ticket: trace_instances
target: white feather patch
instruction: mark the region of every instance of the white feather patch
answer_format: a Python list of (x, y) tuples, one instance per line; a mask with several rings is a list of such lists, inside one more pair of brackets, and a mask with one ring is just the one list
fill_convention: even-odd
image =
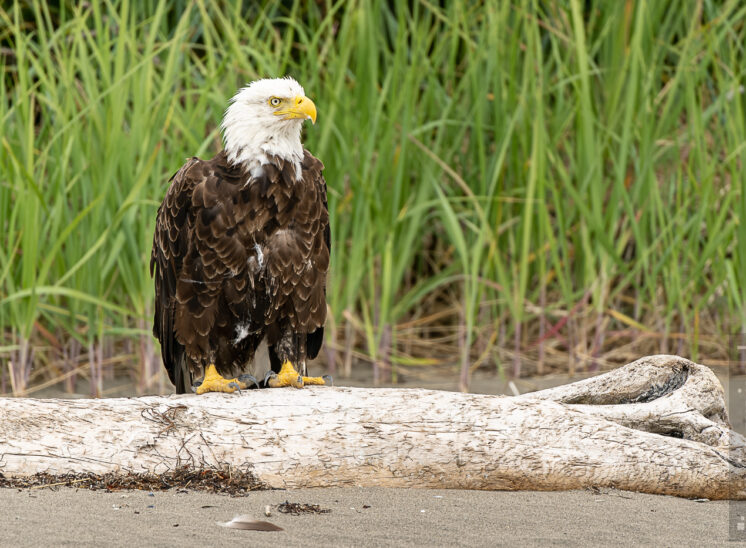
[(257, 260), (260, 269), (264, 268), (264, 255), (260, 245), (256, 243), (255, 244), (255, 248)]
[(233, 341), (234, 346), (239, 343), (249, 335), (249, 324), (245, 323), (243, 324), (239, 324), (235, 326), (236, 337)]

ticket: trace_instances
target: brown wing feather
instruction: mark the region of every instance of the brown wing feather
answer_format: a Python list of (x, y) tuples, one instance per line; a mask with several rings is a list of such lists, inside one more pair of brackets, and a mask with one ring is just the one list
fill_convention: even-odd
[(287, 171), (287, 164), (275, 159), (279, 174), (278, 181), (269, 187), (268, 195), (274, 203), (277, 229), (267, 232), (267, 273), (271, 298), (265, 323), (272, 325), (279, 321), (287, 321), (295, 332), (308, 334), (317, 333), (318, 342), (314, 342), (315, 357), (323, 335), (323, 327), (326, 317), (325, 287), (329, 261), (329, 248), (326, 242), (329, 221), (326, 203), (326, 186), (321, 173), (323, 164), (306, 151), (302, 165), (303, 175), (298, 182)]
[(318, 270), (323, 273), (323, 282), (316, 287), (313, 293), (313, 300), (310, 304), (311, 312), (316, 318), (316, 323), (321, 326), (307, 334), (307, 356), (310, 360), (316, 357), (323, 343), (324, 329), (324, 322), (326, 314), (326, 278), (329, 266), (331, 247), (331, 236), (329, 220), (326, 183), (322, 173), (324, 167), (322, 162), (306, 151), (303, 164), (305, 177), (317, 187), (320, 198), (319, 202), (320, 206), (317, 215), (321, 236), (314, 239), (314, 247), (312, 251), (312, 261)]
[(178, 391), (188, 391), (192, 376), (200, 376), (206, 363), (213, 362), (224, 377), (244, 368), (266, 333), (270, 345), (275, 344), (280, 325), (289, 325), (297, 334), (306, 334), (308, 357), (315, 357), (321, 345), (326, 314), (325, 289), (329, 258), (329, 232), (325, 182), (321, 174), (322, 164), (306, 151), (302, 166), (303, 177), (296, 182), (293, 164), (276, 159), (264, 166), (264, 173), (254, 178), (239, 167), (228, 166), (224, 152), (209, 161), (191, 159), (174, 177), (158, 213), (151, 260), (151, 272), (155, 278), (156, 302), (154, 333), (161, 343), (164, 364)]
[(260, 278), (256, 265), (256, 250), (251, 244), (253, 227), (247, 230), (250, 197), (245, 192), (249, 176), (241, 169), (228, 165), (224, 152), (209, 161), (191, 159), (174, 177), (158, 213), (151, 261), (156, 287), (156, 309), (153, 332), (161, 342), (163, 361), (172, 381), (181, 393), (191, 387), (191, 378), (200, 377), (207, 363), (214, 363), (220, 373), (226, 376), (241, 370), (251, 359), (264, 333), (263, 317), (266, 306), (255, 294)]
[(157, 214), (150, 265), (150, 272), (155, 284), (155, 308), (153, 332), (161, 344), (161, 352), (164, 365), (178, 392), (182, 393), (188, 390), (191, 385), (191, 379), (185, 357), (184, 346), (176, 339), (174, 331), (174, 308), (173, 303), (176, 292), (177, 280), (188, 245), (188, 238), (186, 227), (190, 194), (196, 183), (195, 178), (189, 176), (190, 168), (200, 160), (192, 158), (169, 179), (170, 186)]

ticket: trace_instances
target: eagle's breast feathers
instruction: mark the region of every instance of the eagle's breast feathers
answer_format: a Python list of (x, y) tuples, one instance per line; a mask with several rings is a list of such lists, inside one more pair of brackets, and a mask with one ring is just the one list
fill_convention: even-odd
[(325, 182), (322, 175), (323, 164), (304, 149), (299, 175), (296, 163), (270, 156), (260, 169), (249, 169), (229, 161), (225, 150), (208, 162), (193, 157), (175, 174), (157, 215), (150, 269), (155, 278), (156, 302), (154, 333), (161, 342), (164, 362), (175, 385), (173, 370), (180, 360), (186, 360), (195, 375), (210, 361), (229, 374), (243, 368), (265, 336), (276, 342), (283, 326), (308, 339), (308, 357), (315, 357), (320, 345), (326, 313), (326, 278), (329, 265), (330, 234)]

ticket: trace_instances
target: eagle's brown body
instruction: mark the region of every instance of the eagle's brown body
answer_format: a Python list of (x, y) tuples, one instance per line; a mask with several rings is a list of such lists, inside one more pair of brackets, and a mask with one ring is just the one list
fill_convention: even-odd
[(178, 392), (186, 392), (208, 364), (213, 363), (222, 376), (238, 374), (251, 361), (261, 340), (266, 337), (273, 371), (278, 371), (285, 359), (304, 366), (306, 357), (315, 358), (321, 346), (326, 312), (325, 289), (329, 260), (330, 235), (325, 182), (321, 173), (324, 165), (305, 150), (301, 176), (296, 181), (294, 164), (275, 157), (253, 174), (239, 165), (230, 165), (224, 151), (208, 162), (193, 157), (174, 175), (164, 200), (158, 211), (151, 260), (151, 272), (155, 280), (156, 306), (153, 330), (161, 345), (164, 364)]

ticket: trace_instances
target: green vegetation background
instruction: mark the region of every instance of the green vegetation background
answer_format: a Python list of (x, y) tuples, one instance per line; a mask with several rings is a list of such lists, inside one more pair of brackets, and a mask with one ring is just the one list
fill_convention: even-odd
[(326, 360), (336, 368), (369, 361), (380, 379), (417, 367), (447, 364), (468, 383), (469, 368), (482, 365), (524, 374), (567, 368), (600, 368), (651, 352), (666, 351), (714, 361), (727, 358), (728, 334), (746, 328), (746, 230), (740, 220), (746, 208), (746, 98), (743, 87), (746, 8), (741, 1), (634, 1), (528, 0), (471, 2), (271, 1), (258, 4), (214, 0), (110, 2), (18, 2), (0, 9), (0, 345), (2, 391), (79, 376), (100, 384), (102, 372), (130, 371), (146, 390), (160, 374), (149, 326), (153, 298), (148, 266), (154, 217), (170, 176), (191, 156), (210, 157), (220, 149), (218, 125), (229, 98), (242, 84), (257, 78), (294, 75), (318, 105), (318, 124), (305, 130), (305, 145), (326, 164), (333, 239)]

